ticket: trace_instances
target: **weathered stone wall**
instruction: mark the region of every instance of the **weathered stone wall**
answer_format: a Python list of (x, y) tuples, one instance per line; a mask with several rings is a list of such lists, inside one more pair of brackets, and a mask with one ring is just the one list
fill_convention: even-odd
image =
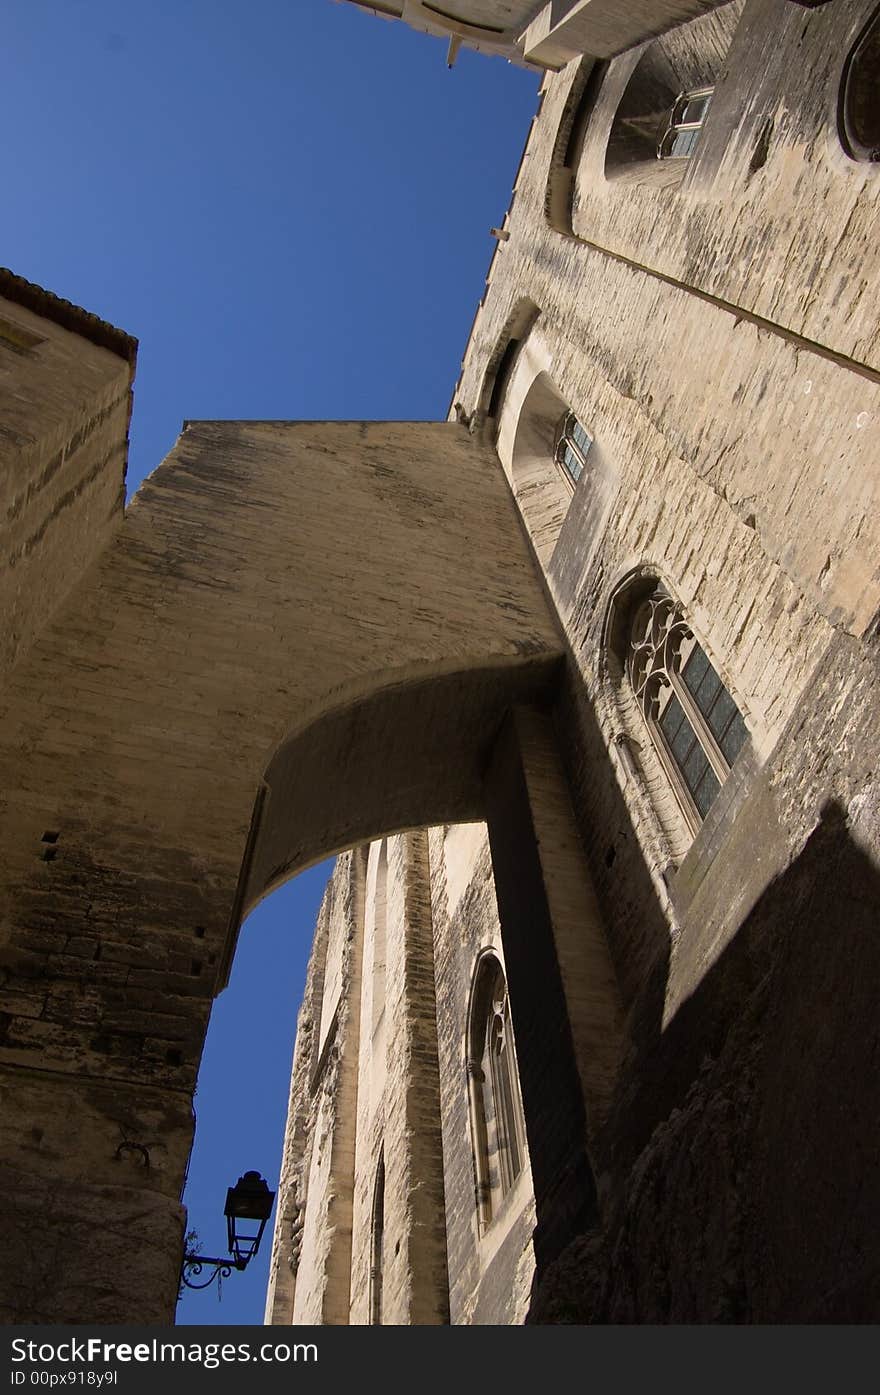
[[(633, 1044), (618, 1081), (617, 1102), (594, 1153), (604, 1221), (540, 1278), (532, 1318), (557, 1321), (876, 1320), (876, 1173), (880, 1141), (866, 1070), (878, 1033), (868, 1000), (879, 983), (869, 919), (876, 909), (878, 845), (874, 784), (878, 522), (876, 319), (876, 246), (865, 230), (879, 191), (874, 171), (846, 161), (835, 137), (832, 98), (849, 39), (869, 10), (852, 4), (812, 11), (755, 0), (744, 8), (698, 152), (678, 187), (605, 183), (598, 170), (614, 111), (640, 54), (616, 60), (593, 92), (571, 237), (548, 224), (546, 198), (573, 69), (547, 84), (455, 395), (457, 414), (494, 438), (566, 629), (570, 659), (554, 714), (579, 821), (610, 936)], [(627, 576), (657, 576), (675, 595), (744, 714), (751, 737), (696, 838), (681, 821), (644, 726), (633, 725), (615, 632), (613, 598)], [(559, 493), (547, 387), (596, 438), (575, 491)], [(524, 301), (539, 313), (512, 366), (497, 416), (484, 424), (490, 378)], [(740, 176), (767, 117), (775, 121), (764, 163)]]
[[(322, 904), (316, 946), (320, 946), (309, 970), (309, 984), (298, 1031), (297, 1052), (308, 1059), (294, 1064), (293, 1135), (287, 1139), (277, 1229), (283, 1252), (274, 1259), (296, 1275), (287, 1322), (347, 1324), (350, 1298), (358, 1056), (364, 906), (363, 859), (356, 853), (340, 857)], [(338, 964), (338, 976), (323, 979), (323, 1003), (317, 1002), (319, 972), (335, 959)], [(332, 1002), (329, 1018), (314, 1010)], [(320, 1022), (322, 1030), (316, 1037), (312, 1028)]]
[[(695, 24), (665, 35), (656, 45), (678, 66), (681, 89), (715, 81), (716, 91), (697, 148), (689, 161), (674, 161), (680, 180), (671, 186), (657, 181), (667, 161), (639, 165), (631, 182), (605, 178), (606, 147), (614, 116), (635, 68), (646, 60), (644, 47), (620, 56), (597, 75), (583, 143), (574, 168), (573, 235), (633, 261), (636, 265), (702, 291), (877, 372), (880, 368), (880, 340), (871, 289), (880, 274), (880, 257), (872, 231), (880, 199), (877, 167), (847, 158), (837, 132), (838, 93), (845, 57), (874, 7), (868, 0), (848, 0), (807, 11), (788, 0), (748, 0), (735, 26), (724, 21), (740, 7), (732, 4), (697, 24), (708, 28), (700, 43), (687, 44)], [(571, 64), (547, 91), (541, 123), (548, 137), (565, 111), (568, 93), (577, 81), (577, 64)], [(530, 157), (526, 184), (539, 175)]]
[(864, 1322), (877, 1320), (877, 1190), (880, 1153), (874, 1076), (868, 1064), (879, 1046), (875, 1003), (880, 967), (874, 930), (880, 885), (880, 800), (872, 756), (878, 737), (878, 660), (876, 635), (866, 645), (840, 634), (813, 675), (809, 705), (797, 712), (718, 847), (702, 859), (702, 877), (673, 943), (664, 1003), (662, 977), (653, 1003), (643, 1003), (639, 1053), (622, 1075), (618, 1109), (607, 1133), (611, 1177), (605, 1229), (581, 1238), (545, 1277), (532, 1314), (537, 1322)]
[(504, 956), (485, 824), (472, 824), (430, 831), (431, 883), (443, 1132), (450, 1319), (452, 1323), (510, 1324), (522, 1322), (527, 1314), (534, 1267), (532, 1237), (536, 1217), (528, 1159), (514, 1188), (506, 1197), (487, 1229), (481, 1233), (476, 1202), (472, 1128), (468, 1113), (467, 1058), (466, 1046), (468, 1005), (479, 951), (493, 949), (503, 965)]
[[(338, 860), (321, 909), (298, 1029), (266, 1319), (277, 1324), (308, 1322), (398, 1325), (446, 1322), (449, 1312), (435, 996), (426, 834), (416, 833), (387, 839)], [(374, 1213), (381, 1159), (384, 1181), (381, 1261), (377, 1258)], [(314, 1064), (314, 1024), (327, 1019), (332, 1024)], [(354, 864), (359, 868), (365, 891), (360, 899), (347, 894)], [(328, 978), (325, 966), (335, 959), (339, 973)]]
[[(320, 1060), (318, 1033), (324, 1002), (324, 969), (330, 929), (329, 909), (331, 890), (329, 883), (317, 918), (306, 975), (303, 997), (298, 1014), (286, 1127), (279, 1176), (265, 1318), (266, 1324), (289, 1323), (293, 1311), (305, 1224), (305, 1182), (309, 1170), (314, 1131), (313, 1088), (321, 1083), (325, 1062)], [(346, 854), (337, 859), (333, 875), (334, 889), (346, 872), (343, 866)]]
[[(403, 897), (395, 879), (389, 876), (391, 847), (400, 839), (388, 839), (370, 845), (367, 867), (367, 894), (365, 912), (364, 974), (362, 983), (357, 1114), (356, 1164), (351, 1286), (350, 1321), (358, 1326), (372, 1322), (374, 1314), (373, 1290), (380, 1277), (374, 1274), (374, 1215), (380, 1160), (385, 1168), (385, 1232), (389, 1242), (399, 1240), (403, 1227), (395, 1205), (397, 1199), (387, 1183), (388, 1171), (385, 1159), (386, 1099), (389, 1113), (396, 1102), (388, 1099), (389, 1055), (390, 1012), (386, 995), (391, 957), (391, 940), (403, 938)], [(387, 1315), (389, 1291), (383, 1286), (382, 1307)]]
[[(191, 1096), (212, 995), (223, 978), (240, 916), (267, 885), (356, 837), (468, 810), (479, 794), (478, 766), (483, 743), (510, 697), (545, 687), (557, 663), (559, 641), (493, 458), (456, 425), (280, 424), (190, 426), (173, 456), (146, 482), (99, 562), (14, 670), (3, 694), (0, 737), (5, 858), (0, 917), (3, 983), (0, 1053), (5, 1113), (18, 1117), (25, 1149), (13, 1166), (34, 1180), (30, 1245), (13, 1264), (21, 1292), (36, 1288), (30, 1255), (41, 1252), (39, 1185), (67, 1181), (71, 1214), (84, 1185), (119, 1186), (123, 1211), (141, 1190), (163, 1200), (172, 1232), (182, 1235), (179, 1193), (191, 1139)], [(51, 1114), (88, 1121), (86, 1160), (58, 1153), (40, 1129)], [(64, 1291), (64, 1316), (91, 1317), (99, 1276), (119, 1267), (92, 1239), (78, 1310)], [(172, 1313), (179, 1251), (166, 1251), (167, 1282), (149, 1279), (156, 1321)], [(132, 1266), (131, 1291), (107, 1299), (106, 1316), (147, 1316)], [(307, 746), (315, 767), (266, 766), (289, 732), (284, 758)], [(135, 1172), (121, 1142), (132, 1142), (165, 1161)], [(255, 798), (266, 775), (262, 819), (247, 838)], [(3, 1311), (10, 1319), (32, 1314), (10, 1297)], [(49, 1286), (41, 1311), (63, 1301)], [(470, 493), (475, 504), (471, 519), (460, 503)], [(468, 546), (479, 519), (481, 546)], [(42, 1083), (35, 1102), (32, 1071)]]
[[(376, 1322), (375, 1289), (381, 1283), (381, 1324), (522, 1322), (527, 1314), (535, 1265), (532, 1241), (536, 1213), (528, 1160), (485, 1231), (478, 1224), (466, 1065), (468, 1011), (475, 965), (480, 952), (490, 948), (504, 961), (485, 824), (449, 826), (372, 843), (366, 858), (364, 909), (339, 893), (348, 885), (350, 853), (338, 860), (319, 916), (297, 1039), (267, 1316), (272, 1323), (340, 1321), (326, 1316), (327, 1254), (340, 1245), (339, 1205), (352, 1186), (350, 1320), (355, 1325)], [(380, 1158), (384, 1167), (384, 1215), (381, 1278), (375, 1269), (374, 1210)], [(317, 1069), (314, 1063), (314, 1023), (329, 1019), (338, 1025)], [(355, 1113), (342, 1101), (341, 1072), (358, 1073)], [(344, 1176), (330, 1165), (356, 1119), (353, 1156), (346, 1146)], [(340, 1034), (356, 1004), (360, 1025), (358, 1040)], [(363, 917), (362, 974), (354, 972), (359, 912)], [(325, 966), (334, 959), (342, 965), (339, 975), (328, 976)]]
[[(547, 81), (447, 424), (193, 423), (72, 593), (89, 549), (60, 577), (69, 594), (45, 624), (23, 605), (0, 711), (2, 830), (0, 1069), (8, 1175), (4, 1319), (164, 1320), (173, 1304), (183, 1219), (177, 1198), (191, 1139), (191, 1093), (212, 993), (223, 983), (243, 909), (315, 857), (386, 835), (384, 1024), (375, 1010), (379, 853), (341, 858), (323, 908), (297, 1047), (271, 1309), (272, 1321), (368, 1321), (371, 1209), (380, 1154), (385, 1164), (383, 1322), (510, 1321), (530, 1319), (562, 1321), (876, 1321), (878, 1116), (871, 1061), (877, 1050), (878, 736), (878, 419), (876, 169), (846, 161), (833, 125), (839, 67), (870, 7), (852, 0), (808, 11), (785, 0), (749, 0), (662, 41), (671, 72), (695, 72), (703, 39), (723, 68), (700, 146), (686, 170), (605, 179), (607, 134), (644, 53), (629, 53), (588, 78), (579, 64)], [(650, 577), (670, 588), (742, 712), (750, 735), (709, 815), (694, 837), (625, 683), (624, 584)], [(460, 1051), (474, 954), (488, 943), (504, 950), (532, 1171), (482, 1236), (477, 1223)], [(47, 444), (25, 440), (35, 397), (21, 396), (24, 503), (8, 524), (35, 537), (54, 511), (51, 461), (81, 479), (77, 433), (98, 422), (82, 449), (109, 449), (107, 469), (60, 511), (33, 558), (50, 582), (70, 523), (102, 509), (128, 378), (52, 333)], [(553, 463), (554, 431), (568, 406), (595, 437), (582, 478), (571, 491)], [(482, 835), (407, 830), (488, 819), (494, 895)], [(578, 167), (564, 165), (580, 87), (588, 95)], [(567, 228), (559, 160), (575, 192)]]
[[(0, 280), (0, 608), (4, 621), (0, 638), (0, 679), (26, 653), (37, 635), (121, 524), (135, 343), (127, 340), (128, 358), (58, 322), (47, 313), (61, 303), (41, 292), (44, 313), (38, 313), (36, 289), (5, 272)], [(85, 321), (93, 318), (67, 307)]]
[[(570, 638), (574, 664), (571, 703), (582, 709), (583, 727), (593, 729), (604, 766), (618, 771), (603, 797), (592, 773), (596, 750), (575, 756), (576, 781), (590, 786), (593, 811), (587, 838), (603, 841), (596, 875), (608, 880), (603, 863), (623, 851), (627, 824), (634, 823), (652, 876), (647, 901), (629, 891), (644, 880), (637, 867), (619, 878), (632, 913), (622, 916), (616, 891), (617, 963), (627, 997), (638, 991), (657, 952), (665, 954), (663, 922), (675, 921), (662, 873), (684, 850), (636, 787), (623, 797), (611, 793), (625, 778), (614, 741), (622, 727), (613, 685), (607, 680), (603, 634), (613, 587), (634, 567), (654, 568), (684, 604), (695, 628), (745, 715), (757, 757), (765, 758), (804, 695), (812, 670), (839, 626), (862, 635), (878, 607), (876, 434), (880, 401), (877, 384), (858, 369), (739, 317), (691, 291), (556, 232), (546, 224), (544, 198), (566, 74), (550, 85), (526, 152), (508, 225), (511, 236), (496, 255), (455, 398), (467, 414), (485, 402), (485, 365), (497, 361), (497, 343), (524, 297), (539, 307), (540, 317), (516, 360), (498, 425), (498, 448), (528, 526), (534, 527), (535, 481), (519, 477), (519, 437), (528, 435), (528, 413), (521, 408), (541, 372), (596, 437), (586, 473), (567, 508), (557, 512), (546, 577)], [(829, 246), (849, 217), (843, 195), (822, 220)], [(718, 224), (735, 228), (737, 219), (720, 210)], [(618, 225), (628, 227), (626, 194)]]

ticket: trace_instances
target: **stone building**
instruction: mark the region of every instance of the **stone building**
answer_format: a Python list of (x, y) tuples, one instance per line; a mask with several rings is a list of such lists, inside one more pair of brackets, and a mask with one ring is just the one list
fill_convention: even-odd
[(0, 1028), (7, 1264), (0, 1299), (5, 1321), (170, 1320), (186, 1223), (178, 1200), (192, 1133), (191, 1098), (211, 997), (224, 985), (242, 915), (271, 888), (328, 852), (341, 852), (319, 919), (296, 1051), (267, 1318), (277, 1323), (876, 1321), (878, 1314), (878, 743), (880, 338), (877, 319), (880, 19), (873, 0), (614, 3), (461, 3), (457, 15), (410, 1), (369, 6), (480, 45), (494, 26), (496, 50), (548, 70), (446, 423), (193, 422), (123, 514), (121, 489), (134, 344), (123, 334), (7, 273), (0, 284), (6, 568), (0, 743), (4, 848)]

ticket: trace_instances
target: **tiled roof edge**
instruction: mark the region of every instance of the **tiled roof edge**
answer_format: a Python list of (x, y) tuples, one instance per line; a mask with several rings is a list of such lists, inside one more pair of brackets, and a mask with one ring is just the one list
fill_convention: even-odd
[(137, 339), (87, 311), (0, 266), (0, 295), (118, 355), (134, 368), (138, 345)]

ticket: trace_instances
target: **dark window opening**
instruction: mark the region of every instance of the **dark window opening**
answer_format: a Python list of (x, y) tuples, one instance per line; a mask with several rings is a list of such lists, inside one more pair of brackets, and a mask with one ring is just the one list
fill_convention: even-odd
[(488, 413), (489, 417), (496, 418), (500, 410), (515, 361), (521, 342), (518, 338), (511, 338), (508, 342), (501, 357), (492, 390)]
[(370, 1325), (383, 1325), (383, 1277), (385, 1175), (384, 1150), (379, 1159), (374, 1187), (371, 1233), (370, 1294)]
[(841, 85), (839, 115), (839, 130), (842, 143), (847, 153), (852, 159), (875, 163), (880, 162), (880, 10), (877, 10), (860, 33), (846, 61)]

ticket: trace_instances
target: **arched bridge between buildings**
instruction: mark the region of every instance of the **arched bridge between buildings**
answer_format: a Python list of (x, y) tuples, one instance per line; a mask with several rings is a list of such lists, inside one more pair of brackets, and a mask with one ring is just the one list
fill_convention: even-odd
[(510, 709), (540, 699), (554, 681), (564, 647), (497, 459), (456, 424), (209, 422), (188, 424), (171, 455), (141, 487), (104, 554), (70, 594), (5, 686), (0, 764), (4, 790), (3, 1003), (0, 1067), (6, 1119), (8, 1289), (1, 1302), (6, 1321), (168, 1321), (176, 1294), (182, 1223), (179, 1196), (192, 1134), (191, 1098), (213, 993), (223, 983), (240, 917), (277, 880), (346, 845), (400, 828), (486, 816), (488, 760)]

